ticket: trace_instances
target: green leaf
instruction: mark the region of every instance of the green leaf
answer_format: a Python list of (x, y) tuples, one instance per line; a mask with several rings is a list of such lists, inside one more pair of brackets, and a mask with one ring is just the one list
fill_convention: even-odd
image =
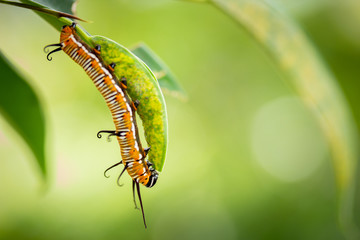
[(162, 90), (166, 94), (168, 94), (183, 100), (187, 100), (187, 95), (185, 91), (181, 86), (179, 82), (166, 65), (145, 43), (141, 43), (132, 49), (132, 52), (143, 61), (144, 61), (146, 65), (150, 68), (155, 75), (159, 83)]
[(150, 162), (154, 164), (154, 168), (158, 171), (162, 171), (165, 162), (168, 142), (168, 123), (166, 107), (164, 98), (158, 82), (152, 72), (146, 64), (125, 47), (111, 40), (101, 36), (92, 36), (92, 46), (99, 45), (101, 46), (101, 55), (102, 59), (106, 64), (115, 63), (116, 65), (114, 72), (118, 79), (124, 77), (128, 79), (127, 84), (127, 92), (133, 101), (139, 100), (140, 104), (137, 108), (137, 113), (140, 117), (143, 123), (145, 138), (148, 144), (151, 148), (147, 156)]
[(286, 79), (299, 95), (305, 104), (317, 119), (327, 139), (332, 152), (340, 205), (340, 221), (346, 232), (350, 234), (353, 215), (352, 197), (355, 177), (355, 169), (356, 163), (359, 158), (357, 129), (348, 104), (335, 78), (328, 69), (310, 41), (296, 23), (292, 19), (260, 0), (211, 0), (215, 6), (246, 29), (254, 38), (273, 58), (285, 75)]
[[(35, 1), (27, 0), (19, 0), (22, 2), (31, 5), (44, 8), (48, 8), (54, 10), (74, 15), (73, 10), (75, 10), (75, 0), (64, 0), (60, 1), (52, 0), (39, 0)], [(66, 24), (71, 24), (72, 21), (70, 19), (62, 17), (60, 18), (55, 17), (46, 13), (35, 11), (36, 13), (46, 21), (51, 24), (54, 28), (60, 31), (62, 26)]]
[(62, 17), (66, 17), (83, 21), (85, 21), (73, 15), (69, 14), (59, 11), (54, 10), (40, 6), (36, 6), (24, 3), (21, 3), (9, 1), (0, 0), (0, 3), (18, 7), (22, 8), (29, 9), (39, 12), (47, 14), (58, 18)]
[(18, 133), (25, 141), (35, 156), (37, 164), (39, 167), (44, 177), (46, 178), (46, 166), (44, 150), (45, 134), (45, 123), (43, 111), (39, 100), (35, 92), (22, 76), (18, 72), (12, 64), (8, 61), (4, 55), (0, 51), (0, 67), (1, 71), (0, 82), (1, 86), (0, 91), (0, 111), (7, 121)]
[(62, 1), (54, 0), (38, 0), (34, 1), (27, 0), (23, 0), (23, 2), (33, 3), (41, 5), (51, 9), (59, 11), (70, 14), (74, 14), (73, 10), (76, 10), (73, 8), (76, 1), (77, 0), (60, 0)]

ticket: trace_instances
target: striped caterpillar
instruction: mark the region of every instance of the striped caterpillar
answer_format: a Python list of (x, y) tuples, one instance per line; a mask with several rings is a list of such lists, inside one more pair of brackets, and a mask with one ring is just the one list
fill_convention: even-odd
[(122, 161), (119, 162), (105, 170), (104, 174), (106, 177), (106, 172), (117, 165), (124, 164), (124, 168), (118, 179), (118, 181), (126, 169), (133, 181), (133, 195), (135, 198), (135, 186), (136, 186), (143, 217), (144, 224), (146, 229), (146, 224), (140, 191), (139, 182), (149, 188), (155, 185), (159, 174), (145, 158), (150, 148), (143, 149), (140, 140), (136, 122), (135, 112), (139, 101), (132, 102), (125, 91), (127, 83), (125, 78), (121, 78), (120, 82), (113, 73), (116, 66), (113, 62), (106, 67), (100, 55), (101, 45), (96, 45), (94, 49), (89, 46), (78, 37), (75, 30), (75, 22), (69, 26), (65, 25), (62, 30), (60, 36), (60, 43), (47, 45), (44, 49), (46, 53), (47, 47), (59, 47), (48, 53), (47, 58), (50, 62), (53, 59), (49, 56), (53, 53), (62, 50), (84, 69), (104, 98), (111, 112), (115, 126), (116, 131), (102, 131), (98, 132), (99, 139), (102, 133), (109, 133), (109, 136), (116, 136), (120, 146), (121, 151)]

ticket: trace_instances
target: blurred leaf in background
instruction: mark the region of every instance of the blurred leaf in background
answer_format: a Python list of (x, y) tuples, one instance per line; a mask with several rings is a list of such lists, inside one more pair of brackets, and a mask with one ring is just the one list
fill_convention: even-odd
[(155, 75), (164, 93), (168, 94), (183, 100), (187, 100), (187, 96), (185, 90), (181, 86), (179, 82), (174, 75), (162, 60), (144, 43), (140, 43), (130, 50), (138, 57), (147, 64), (147, 65), (152, 71)]
[[(2, 71), (1, 80), (2, 87), (1, 90), (1, 112), (7, 120), (10, 125), (16, 130), (29, 146), (33, 153), (43, 176), (46, 180), (47, 174), (47, 167), (45, 155), (45, 120), (40, 102), (36, 92), (30, 87), (26, 81), (10, 63), (8, 59), (0, 51), (0, 67)], [(8, 1), (1, 1), (0, 3), (6, 4), (21, 8), (32, 9), (30, 5), (35, 6), (35, 11), (54, 24), (60, 22), (50, 14), (58, 17), (65, 15), (42, 7), (46, 6), (52, 6), (56, 9), (70, 13), (74, 1), (65, 1), (60, 4), (54, 2), (56, 1), (45, 1), (44, 5), (30, 1), (24, 1), (26, 4)], [(38, 11), (45, 11), (41, 13)]]
[(1, 84), (0, 93), (0, 113), (6, 118), (8, 123), (12, 126), (25, 141), (32, 151), (35, 157), (37, 163), (41, 171), (42, 177), (47, 178), (47, 165), (45, 161), (45, 120), (42, 106), (36, 93), (19, 72), (9, 61), (1, 51), (0, 53), (0, 63), (1, 75), (0, 80)]

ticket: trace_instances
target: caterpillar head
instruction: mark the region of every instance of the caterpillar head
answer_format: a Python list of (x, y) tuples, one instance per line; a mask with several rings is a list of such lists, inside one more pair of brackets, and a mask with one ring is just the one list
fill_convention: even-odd
[(75, 33), (75, 28), (76, 24), (74, 23), (73, 22), (70, 26), (68, 25), (63, 26), (61, 31), (60, 38), (60, 42), (62, 42), (69, 38), (69, 37)]
[(158, 173), (152, 166), (153, 164), (149, 162), (147, 162), (148, 167), (151, 173), (151, 175), (150, 175), (148, 183), (147, 182), (146, 187), (150, 188), (154, 186), (156, 184), (158, 177)]

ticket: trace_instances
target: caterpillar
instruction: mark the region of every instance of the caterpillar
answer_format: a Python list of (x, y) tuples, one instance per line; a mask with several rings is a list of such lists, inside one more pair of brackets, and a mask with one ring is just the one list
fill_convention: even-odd
[[(149, 148), (144, 149), (141, 144), (137, 127), (135, 114), (136, 110), (139, 105), (139, 101), (132, 102), (126, 92), (127, 82), (125, 78), (121, 78), (120, 82), (113, 73), (116, 66), (115, 62), (105, 65), (100, 55), (101, 49), (101, 45), (96, 45), (93, 49), (79, 38), (75, 30), (75, 22), (70, 25), (66, 25), (62, 28), (60, 36), (60, 43), (45, 46), (44, 51), (47, 52), (47, 60), (52, 61), (50, 55), (58, 51), (62, 50), (84, 69), (106, 101), (106, 103), (111, 112), (115, 126), (115, 131), (104, 130), (98, 132), (97, 136), (100, 138), (102, 133), (109, 133), (109, 136), (116, 136), (120, 146), (121, 151), (122, 161), (119, 162), (105, 170), (104, 174), (106, 177), (106, 172), (110, 169), (124, 163), (124, 168), (119, 176), (118, 181), (126, 169), (133, 182), (133, 194), (136, 207), (135, 194), (135, 186), (137, 191), (142, 213), (145, 228), (147, 227), (141, 197), (139, 183), (150, 188), (156, 184), (158, 177), (158, 172), (152, 167), (152, 163), (144, 159), (148, 153)], [(58, 47), (50, 52), (46, 51), (48, 47)]]

